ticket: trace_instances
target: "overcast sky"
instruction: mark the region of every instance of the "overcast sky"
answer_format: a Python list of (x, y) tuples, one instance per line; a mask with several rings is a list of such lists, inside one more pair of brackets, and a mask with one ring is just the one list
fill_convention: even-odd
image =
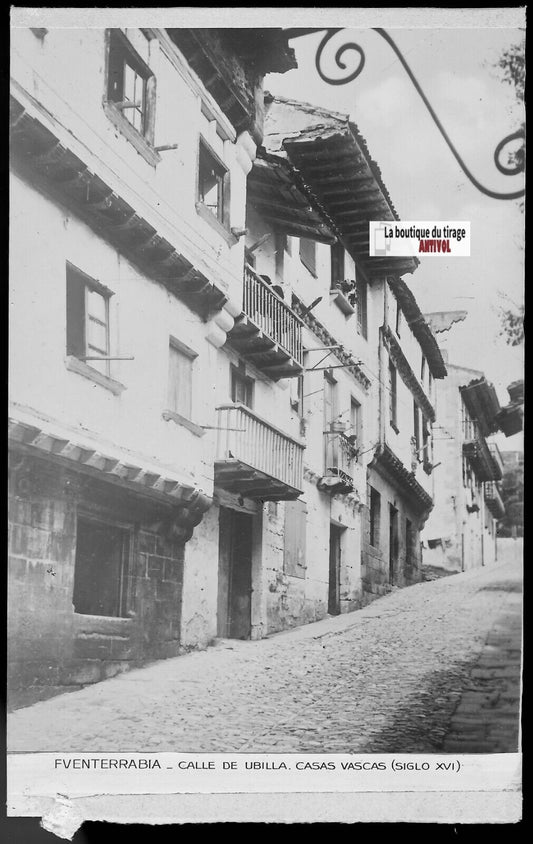
[[(321, 34), (292, 40), (300, 68), (285, 74), (270, 74), (265, 81), (266, 90), (349, 114), (368, 143), (370, 154), (377, 162), (398, 214), (402, 220), (471, 220), (471, 258), (420, 258), (420, 265), (414, 274), (405, 276), (423, 311), (468, 309), (468, 318), (437, 338), (440, 345), (448, 347), (450, 362), (481, 370), (496, 387), (502, 405), (508, 401), (507, 384), (523, 376), (522, 348), (509, 347), (499, 335), (498, 305), (505, 304), (502, 294), (518, 305), (523, 301), (524, 218), (516, 202), (491, 199), (480, 193), (464, 175), (438, 131), (419, 96), (390, 46), (374, 30), (353, 28), (343, 34), (363, 47), (367, 63), (359, 77), (347, 85), (331, 86), (321, 81), (313, 64)], [(494, 166), (493, 155), (498, 142), (518, 127), (523, 116), (510, 85), (504, 84), (493, 67), (504, 48), (522, 38), (519, 29), (416, 29), (389, 29), (457, 149), (476, 178), (492, 191), (511, 192), (522, 188), (521, 177), (503, 177)], [(501, 449), (521, 448), (520, 437), (498, 438)]]

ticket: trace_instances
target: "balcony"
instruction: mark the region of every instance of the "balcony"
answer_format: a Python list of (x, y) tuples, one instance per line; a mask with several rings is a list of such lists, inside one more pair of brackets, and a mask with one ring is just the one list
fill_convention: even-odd
[(324, 433), (325, 469), (323, 477), (317, 482), (319, 490), (333, 494), (346, 494), (352, 491), (354, 487), (353, 478), (353, 468), (357, 455), (357, 450), (349, 438), (344, 433), (332, 430)]
[(496, 482), (492, 481), (484, 484), (484, 497), (487, 508), (496, 519), (500, 519), (504, 517), (505, 513), (505, 506), (502, 499)]
[(286, 303), (250, 266), (246, 265), (244, 270), (243, 311), (228, 336), (231, 344), (240, 354), (275, 381), (283, 378), (299, 376), (303, 371), (302, 321)]
[(494, 480), (500, 480), (503, 476), (503, 472), (504, 468), (502, 459), (501, 454), (496, 443), (488, 443), (489, 450), (492, 460), (494, 472)]
[(243, 404), (229, 404), (217, 408), (217, 426), (218, 430), (215, 463), (215, 487), (250, 498), (271, 501), (297, 499), (302, 491), (304, 445), (260, 417)]

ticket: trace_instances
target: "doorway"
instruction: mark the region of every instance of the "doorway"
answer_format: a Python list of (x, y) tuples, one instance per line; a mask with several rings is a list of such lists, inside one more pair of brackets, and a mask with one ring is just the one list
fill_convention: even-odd
[(252, 561), (253, 525), (253, 515), (221, 506), (219, 520), (219, 562), (217, 622), (217, 635), (224, 638), (249, 639), (251, 632)]
[(394, 585), (399, 543), (398, 532), (398, 511), (393, 505), (389, 504), (389, 581), (391, 585)]
[(329, 563), (329, 576), (328, 599), (328, 613), (334, 615), (340, 614), (340, 575), (342, 551), (342, 537), (343, 529), (331, 523), (330, 528)]

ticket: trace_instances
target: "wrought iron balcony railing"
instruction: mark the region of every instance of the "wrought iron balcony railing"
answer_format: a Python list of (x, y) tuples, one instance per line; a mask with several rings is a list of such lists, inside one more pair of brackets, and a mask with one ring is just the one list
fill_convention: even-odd
[(357, 457), (357, 448), (343, 432), (327, 431), (324, 434), (325, 466), (324, 475), (318, 483), (319, 488), (334, 493), (346, 493), (353, 491), (353, 472)]
[(489, 510), (495, 518), (500, 519), (505, 515), (505, 507), (498, 486), (496, 482), (493, 481), (484, 483), (484, 494), (486, 505)]
[(215, 484), (224, 489), (247, 497), (268, 500), (288, 500), (297, 498), (302, 492), (304, 445), (260, 417), (244, 404), (229, 404), (217, 407), (217, 425), (218, 429), (215, 465)]

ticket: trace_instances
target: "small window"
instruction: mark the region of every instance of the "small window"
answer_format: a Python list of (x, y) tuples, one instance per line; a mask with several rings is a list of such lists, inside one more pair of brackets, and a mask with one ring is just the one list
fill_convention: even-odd
[(422, 356), (421, 365), (421, 374), (420, 376), (422, 384), (424, 384), (426, 373), (426, 360), (425, 356)]
[(420, 410), (415, 400), (413, 403), (413, 426), (415, 446), (416, 455), (416, 459), (421, 462), (421, 451), (420, 428)]
[(253, 394), (254, 380), (245, 374), (245, 372), (232, 366), (231, 371), (231, 401), (242, 404), (250, 408), (253, 408)]
[(150, 143), (153, 143), (155, 88), (155, 78), (152, 72), (135, 50), (125, 35), (118, 29), (110, 29), (109, 36), (107, 99), (133, 128)]
[(128, 530), (105, 523), (79, 517), (77, 523), (77, 533), (73, 596), (74, 612), (82, 614), (125, 617), (128, 612), (128, 576), (130, 545), (130, 534)]
[[(362, 427), (361, 410), (361, 405), (352, 396), (350, 404), (350, 428), (348, 432), (348, 438), (353, 447), (360, 450), (362, 445), (361, 440)], [(360, 458), (358, 453), (357, 460), (359, 463)]]
[(370, 518), (370, 530), (369, 541), (371, 546), (375, 547), (379, 547), (380, 521), (381, 495), (372, 487), (370, 487), (370, 510), (369, 514)]
[(199, 151), (198, 192), (198, 201), (207, 208), (216, 220), (223, 225), (228, 226), (228, 184), (229, 174), (227, 169), (220, 160), (207, 146), (204, 141), (201, 141)]
[(300, 250), (299, 252), (301, 261), (308, 270), (316, 277), (316, 242), (313, 240), (305, 238), (300, 238)]
[(391, 425), (397, 432), (397, 372), (393, 363), (389, 360), (389, 416)]
[(366, 281), (358, 280), (356, 285), (357, 295), (357, 327), (358, 333), (362, 335), (367, 340), (367, 286)]
[(301, 418), (303, 418), (303, 402), (304, 380), (304, 376), (299, 376), (295, 379), (291, 379), (290, 400), (291, 407), (297, 414)]
[(99, 283), (67, 262), (66, 321), (66, 353), (88, 363), (92, 367), (109, 376), (109, 300), (111, 293)]
[(192, 420), (192, 399), (193, 365), (197, 354), (171, 337), (169, 345), (168, 407), (169, 410), (189, 420)]
[(276, 233), (274, 238), (275, 250), (275, 265), (276, 273), (282, 280), (284, 276), (284, 272), (285, 254), (287, 250), (287, 236), (282, 233)]
[(337, 284), (341, 283), (345, 278), (345, 253), (344, 246), (340, 243), (336, 243), (331, 246), (331, 289), (335, 288)]

